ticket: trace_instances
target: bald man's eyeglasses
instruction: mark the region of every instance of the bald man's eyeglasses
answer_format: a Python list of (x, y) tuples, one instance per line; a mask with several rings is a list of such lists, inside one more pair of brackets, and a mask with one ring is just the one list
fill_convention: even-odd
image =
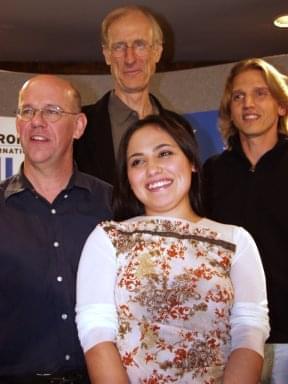
[(134, 54), (140, 57), (143, 57), (147, 55), (149, 51), (152, 47), (153, 46), (146, 41), (141, 39), (136, 39), (138, 40), (134, 40), (131, 44), (127, 44), (126, 42), (117, 42), (112, 44), (110, 49), (113, 56), (117, 58), (123, 57), (127, 52), (127, 51), (130, 47), (133, 50)]
[(80, 113), (76, 112), (70, 112), (64, 111), (61, 107), (57, 106), (47, 106), (40, 109), (34, 108), (29, 106), (26, 107), (22, 107), (18, 108), (17, 112), (17, 116), (22, 120), (27, 122), (32, 120), (36, 114), (37, 113), (39, 112), (41, 116), (45, 121), (50, 122), (56, 122), (61, 119), (63, 115), (76, 115)]

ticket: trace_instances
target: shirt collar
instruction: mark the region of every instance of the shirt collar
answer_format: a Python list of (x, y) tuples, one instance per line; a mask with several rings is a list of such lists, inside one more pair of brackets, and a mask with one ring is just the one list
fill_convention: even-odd
[[(109, 114), (113, 115), (112, 116), (112, 120), (118, 123), (118, 124), (122, 124), (126, 122), (131, 116), (132, 115), (136, 115), (138, 120), (138, 113), (132, 109), (127, 106), (115, 93), (113, 90), (110, 94), (108, 107), (109, 111)], [(149, 95), (153, 110), (153, 113), (158, 114), (159, 112), (159, 107), (154, 99), (151, 95)]]
[[(231, 136), (228, 140), (228, 149), (235, 149), (235, 147), (238, 151), (243, 149), (242, 148), (239, 134), (237, 131), (237, 133)], [(274, 147), (275, 148), (280, 147), (288, 142), (288, 136), (282, 133), (279, 133), (278, 136), (278, 140)]]
[[(230, 137), (228, 143), (228, 150), (233, 152), (237, 154), (249, 161), (246, 156), (243, 150), (238, 132), (237, 133)], [(287, 150), (288, 140), (288, 136), (282, 133), (278, 133), (278, 140), (274, 147), (265, 153), (263, 156), (267, 156), (271, 153), (275, 154), (276, 153), (280, 153)]]
[[(6, 200), (12, 195), (23, 192), (23, 191), (28, 190), (34, 191), (33, 186), (25, 175), (23, 171), (23, 162), (22, 164), (19, 173), (11, 177), (7, 182), (7, 186), (4, 192), (4, 199)], [(78, 165), (74, 164), (73, 169), (73, 173), (69, 181), (65, 190), (70, 190), (74, 188), (74, 187), (89, 190), (87, 191), (92, 192), (91, 185), (89, 178), (84, 174), (79, 171), (77, 166)]]
[(108, 107), (109, 111), (109, 115), (110, 113), (112, 117), (112, 120), (116, 122), (118, 124), (122, 124), (129, 119), (131, 115), (136, 115), (137, 117), (137, 112), (128, 107), (115, 93), (113, 90), (110, 95)]

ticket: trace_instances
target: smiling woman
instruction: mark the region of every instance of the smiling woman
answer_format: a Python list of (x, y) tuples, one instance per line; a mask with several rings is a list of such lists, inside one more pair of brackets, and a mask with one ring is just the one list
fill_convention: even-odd
[(163, 119), (158, 116), (151, 116), (137, 122), (127, 131), (123, 138), (122, 144), (119, 149), (118, 161), (118, 181), (115, 186), (114, 203), (115, 217), (120, 220), (141, 214), (156, 214), (156, 212), (160, 214), (188, 218), (194, 221), (202, 214), (200, 198), (200, 165), (198, 157), (198, 149), (192, 128), (184, 118), (170, 113)]
[(112, 221), (101, 223), (92, 233), (85, 244), (80, 261), (77, 282), (77, 322), (79, 335), (93, 384), (160, 383), (198, 384), (215, 383), (256, 384), (259, 380), (263, 357), (263, 344), (269, 333), (264, 273), (258, 252), (252, 237), (240, 227), (222, 224), (203, 218), (201, 209), (199, 163), (197, 153), (197, 144), (191, 127), (181, 116), (169, 114), (169, 116), (149, 116), (131, 126), (121, 139), (117, 165), (117, 180), (114, 193), (114, 208), (116, 217), (122, 221)]

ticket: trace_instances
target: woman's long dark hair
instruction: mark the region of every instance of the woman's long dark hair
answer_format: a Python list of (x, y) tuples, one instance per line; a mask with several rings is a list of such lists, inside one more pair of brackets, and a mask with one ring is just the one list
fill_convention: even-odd
[(194, 212), (203, 217), (203, 210), (201, 201), (200, 190), (201, 186), (200, 183), (201, 179), (200, 174), (200, 163), (198, 155), (198, 147), (192, 127), (184, 117), (172, 112), (168, 112), (160, 115), (150, 115), (143, 119), (138, 121), (128, 128), (122, 137), (119, 148), (116, 166), (116, 179), (113, 196), (113, 210), (115, 220), (124, 220), (133, 217), (145, 214), (144, 206), (135, 196), (130, 186), (127, 173), (127, 151), (130, 140), (133, 134), (138, 130), (146, 126), (151, 125), (157, 126), (166, 132), (173, 138), (187, 158), (194, 166), (195, 170), (193, 173), (192, 181), (189, 193), (190, 203)]

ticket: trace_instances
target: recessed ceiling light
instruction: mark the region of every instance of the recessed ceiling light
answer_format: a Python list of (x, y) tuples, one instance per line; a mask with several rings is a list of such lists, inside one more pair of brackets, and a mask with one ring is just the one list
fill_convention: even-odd
[(279, 16), (273, 21), (273, 22), (275, 26), (279, 27), (280, 28), (288, 28), (288, 14), (283, 15)]

